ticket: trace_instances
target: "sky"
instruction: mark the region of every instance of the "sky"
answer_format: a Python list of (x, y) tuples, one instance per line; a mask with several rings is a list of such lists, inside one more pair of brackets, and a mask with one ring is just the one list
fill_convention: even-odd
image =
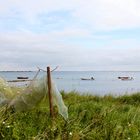
[(102, 71), (106, 70), (121, 71), (140, 71), (140, 0), (68, 0), (0, 0), (0, 70), (36, 70), (37, 66), (44, 69), (49, 65), (52, 69), (59, 65), (59, 71), (95, 71)]

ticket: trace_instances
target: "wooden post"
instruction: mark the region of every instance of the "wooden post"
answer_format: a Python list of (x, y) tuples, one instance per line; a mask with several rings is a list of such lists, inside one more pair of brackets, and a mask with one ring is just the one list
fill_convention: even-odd
[(53, 108), (52, 93), (51, 80), (51, 76), (50, 67), (47, 67), (47, 80), (48, 90), (49, 100), (50, 112), (50, 116), (53, 118), (54, 117)]

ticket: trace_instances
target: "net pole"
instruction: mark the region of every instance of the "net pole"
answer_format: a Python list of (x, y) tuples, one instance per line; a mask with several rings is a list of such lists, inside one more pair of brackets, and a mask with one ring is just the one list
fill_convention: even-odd
[(54, 118), (53, 105), (52, 96), (52, 92), (51, 79), (51, 74), (50, 67), (47, 67), (47, 81), (48, 89), (49, 101), (50, 113), (50, 117)]

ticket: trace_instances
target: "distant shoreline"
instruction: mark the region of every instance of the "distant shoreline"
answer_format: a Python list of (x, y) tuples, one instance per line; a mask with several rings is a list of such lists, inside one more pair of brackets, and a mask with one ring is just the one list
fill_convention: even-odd
[[(135, 71), (129, 70), (131, 71), (127, 70), (121, 71), (122, 70), (119, 71), (115, 70), (117, 71), (113, 70), (112, 71), (110, 70), (92, 70), (86, 71), (88, 70), (81, 70), (83, 71), (79, 70), (80, 71), (76, 70), (75, 71), (73, 70), (64, 70), (60, 71), (60, 70), (57, 72), (140, 72), (140, 69), (139, 71)], [(38, 70), (24, 70), (26, 71), (22, 70), (24, 71), (20, 70), (16, 70), (18, 71), (14, 70), (13, 71), (11, 70), (0, 70), (0, 72), (35, 72)]]
[(24, 70), (22, 71), (18, 70), (20, 71), (16, 70), (18, 71), (12, 71), (8, 70), (10, 71), (3, 70), (1, 71), (0, 72), (35, 72), (30, 70), (28, 71), (29, 70), (25, 71)]

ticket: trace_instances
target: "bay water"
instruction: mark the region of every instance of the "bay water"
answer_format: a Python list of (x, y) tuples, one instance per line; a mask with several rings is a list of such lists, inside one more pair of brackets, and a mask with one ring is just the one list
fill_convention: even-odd
[[(77, 91), (81, 93), (82, 94), (103, 95), (111, 94), (112, 95), (120, 95), (129, 94), (133, 93), (140, 92), (140, 71), (55, 71), (53, 72), (52, 73), (52, 77), (57, 86), (59, 90), (63, 90), (68, 92), (71, 91)], [(18, 76), (29, 77), (29, 79), (31, 79), (35, 76), (36, 72), (34, 71), (28, 71), (24, 72), (20, 71), (21, 72), (13, 71), (1, 71), (0, 73), (0, 77), (2, 77), (8, 81), (11, 80), (16, 80)], [(24, 86), (29, 83), (25, 82), (17, 82), (15, 83), (9, 83), (13, 86)], [(133, 80), (127, 80), (123, 81), (117, 78), (121, 76), (124, 76), (133, 77)], [(81, 80), (81, 78), (89, 79), (93, 76), (94, 80)], [(47, 73), (42, 72), (41, 73), (39, 76), (41, 77)]]

